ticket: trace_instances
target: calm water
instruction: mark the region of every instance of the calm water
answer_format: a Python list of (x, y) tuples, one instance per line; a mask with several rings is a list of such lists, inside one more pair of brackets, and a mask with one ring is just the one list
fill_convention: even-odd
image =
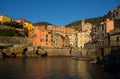
[(22, 59), (24, 58), (3, 59), (5, 60), (1, 59), (0, 60), (0, 79), (111, 79), (111, 78), (110, 74), (104, 71), (100, 66), (95, 64), (91, 64), (85, 61), (81, 61), (73, 60), (70, 58), (60, 57), (56, 58), (58, 57), (51, 58), (49, 57), (47, 58), (30, 58)]

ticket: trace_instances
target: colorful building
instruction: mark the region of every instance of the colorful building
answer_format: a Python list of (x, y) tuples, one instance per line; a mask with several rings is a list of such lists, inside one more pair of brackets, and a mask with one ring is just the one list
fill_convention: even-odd
[(23, 28), (25, 28), (29, 31), (30, 31), (34, 28), (31, 26), (33, 26), (32, 22), (29, 21), (24, 19), (21, 19), (16, 21), (23, 25)]
[(67, 39), (65, 34), (59, 31), (57, 30), (59, 29), (55, 29), (58, 27), (52, 25), (51, 26), (47, 26), (47, 28), (44, 26), (33, 26), (35, 27), (34, 32), (35, 36), (34, 37), (33, 44), (34, 46), (47, 47), (53, 47), (60, 48), (64, 47), (69, 46), (69, 44), (68, 39)]
[(91, 41), (91, 38), (88, 36), (90, 36), (90, 32), (88, 31), (82, 31), (78, 33), (78, 47), (81, 49), (83, 49), (85, 44), (86, 44), (86, 43)]
[(53, 44), (54, 40), (53, 38), (55, 37), (48, 31), (50, 30), (45, 29), (45, 26), (35, 26), (35, 27), (34, 31), (35, 35), (33, 42), (34, 47), (35, 46), (46, 47), (53, 47), (54, 46), (54, 42)]
[(55, 42), (54, 43), (54, 47), (59, 48), (65, 47), (69, 47), (69, 40), (67, 36), (61, 32), (55, 32), (54, 35)]
[(115, 27), (120, 27), (118, 26), (119, 24), (120, 26), (119, 21), (115, 20), (105, 19), (107, 20), (101, 23), (101, 24), (97, 26), (92, 29), (92, 34), (91, 32), (92, 36), (92, 39), (94, 40), (92, 40), (95, 44), (96, 42), (96, 47), (100, 48), (101, 47), (111, 46), (110, 45), (110, 34), (109, 36), (110, 32), (111, 31), (115, 29)]
[(33, 25), (30, 21), (23, 19), (19, 19), (21, 20), (16, 20), (16, 22), (21, 23), (19, 24), (23, 25), (23, 29), (27, 29), (26, 30), (28, 34), (27, 33), (28, 37), (30, 37), (32, 32), (34, 31), (32, 31), (33, 29)]
[(110, 40), (109, 44), (111, 45), (109, 46), (116, 46), (114, 47), (120, 46), (120, 20), (113, 20), (115, 21), (115, 25), (114, 30), (111, 30), (109, 34)]
[(70, 28), (66, 28), (66, 32), (65, 33), (69, 39), (69, 46), (72, 47), (76, 47), (76, 41), (75, 37), (76, 39), (76, 34), (75, 29)]
[(60, 26), (58, 27), (54, 25), (49, 25), (48, 24), (47, 29), (51, 31), (52, 29), (52, 31), (63, 32), (61, 33), (65, 34), (66, 30), (65, 26)]
[(90, 35), (92, 27), (92, 24), (88, 23), (85, 23), (85, 20), (82, 20), (81, 24), (82, 28), (82, 32), (81, 30), (78, 34), (78, 45), (77, 46), (81, 49), (83, 49), (85, 44), (91, 41), (91, 35)]
[(0, 15), (0, 24), (2, 24), (6, 22), (10, 22), (14, 21), (14, 19), (8, 16), (2, 15)]

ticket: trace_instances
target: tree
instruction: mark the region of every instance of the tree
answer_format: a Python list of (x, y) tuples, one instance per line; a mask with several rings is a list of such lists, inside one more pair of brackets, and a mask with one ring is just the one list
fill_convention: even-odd
[(0, 36), (21, 36), (23, 35), (19, 33), (19, 31), (12, 29), (0, 29)]
[(2, 24), (4, 25), (16, 28), (23, 28), (23, 25), (19, 24), (21, 23), (15, 22), (6, 22)]

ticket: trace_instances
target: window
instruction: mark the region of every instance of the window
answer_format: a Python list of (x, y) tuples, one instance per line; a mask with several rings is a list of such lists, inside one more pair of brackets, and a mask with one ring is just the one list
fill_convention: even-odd
[(102, 37), (105, 37), (105, 35), (106, 34), (102, 33)]
[(116, 41), (118, 42), (119, 41), (119, 37), (116, 37)]
[(118, 14), (118, 10), (116, 13), (116, 17)]
[(81, 48), (82, 50), (82, 45)]
[(23, 25), (26, 26), (26, 24)]
[(46, 37), (48, 37), (48, 34), (46, 34)]
[(96, 32), (96, 28), (95, 27), (94, 32)]
[(48, 39), (46, 39), (46, 42), (48, 42)]
[(77, 34), (76, 35), (77, 37)]
[(43, 39), (39, 40), (42, 41), (42, 40)]
[(115, 14), (114, 13), (112, 17), (115, 18)]
[(102, 30), (105, 30), (105, 25), (102, 25)]
[(53, 38), (53, 35), (51, 35), (51, 38)]

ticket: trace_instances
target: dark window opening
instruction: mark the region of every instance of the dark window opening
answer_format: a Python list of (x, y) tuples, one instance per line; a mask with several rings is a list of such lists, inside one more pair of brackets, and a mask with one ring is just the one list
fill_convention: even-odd
[(118, 14), (118, 12), (116, 12), (116, 17)]
[(113, 18), (115, 18), (115, 14), (113, 14)]
[(48, 39), (46, 39), (46, 42), (48, 42)]

